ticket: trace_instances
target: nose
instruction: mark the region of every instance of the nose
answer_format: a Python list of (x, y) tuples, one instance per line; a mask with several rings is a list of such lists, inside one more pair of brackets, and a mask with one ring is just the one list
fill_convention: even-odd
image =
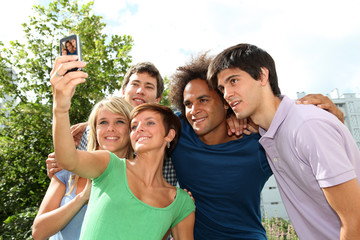
[(232, 95), (228, 89), (224, 88), (223, 95), (224, 99), (227, 101), (229, 101), (231, 99)]
[(108, 126), (107, 131), (111, 132), (115, 131), (115, 129), (114, 124), (110, 123)]
[(136, 91), (137, 94), (144, 94), (144, 88), (141, 86), (139, 86)]
[(198, 106), (197, 108), (197, 104), (193, 104), (191, 108), (190, 114), (191, 113), (193, 115), (197, 114), (199, 111)]
[(144, 131), (144, 128), (142, 123), (140, 121), (136, 128), (136, 132), (140, 132)]

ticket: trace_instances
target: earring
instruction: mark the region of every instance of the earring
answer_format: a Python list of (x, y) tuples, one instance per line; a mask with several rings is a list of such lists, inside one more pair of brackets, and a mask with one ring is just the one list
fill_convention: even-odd
[(167, 148), (170, 148), (170, 142), (167, 143)]

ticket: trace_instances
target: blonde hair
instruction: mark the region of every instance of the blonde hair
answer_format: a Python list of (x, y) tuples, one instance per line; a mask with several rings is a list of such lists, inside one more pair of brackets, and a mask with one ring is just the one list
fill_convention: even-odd
[[(90, 130), (88, 138), (87, 151), (95, 151), (99, 149), (99, 144), (96, 137), (96, 123), (97, 125), (96, 119), (100, 110), (104, 109), (116, 114), (124, 116), (129, 123), (130, 121), (130, 114), (133, 108), (134, 107), (122, 98), (118, 97), (110, 97), (102, 100), (95, 105), (92, 110), (89, 116), (88, 121), (88, 125)], [(69, 186), (69, 192), (65, 195), (69, 195), (73, 191), (74, 187), (76, 188), (79, 177), (78, 175), (71, 175), (68, 182)], [(128, 145), (128, 149), (125, 158), (132, 159), (134, 154), (130, 141), (129, 141)], [(130, 135), (130, 128), (129, 133)]]

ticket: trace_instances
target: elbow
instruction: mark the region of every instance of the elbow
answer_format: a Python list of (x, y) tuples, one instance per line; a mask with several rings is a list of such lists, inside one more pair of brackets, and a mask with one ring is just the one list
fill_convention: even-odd
[(59, 161), (58, 164), (58, 166), (62, 169), (64, 169), (68, 171), (73, 172), (73, 169), (76, 168), (72, 165), (74, 164), (67, 164)]
[(34, 240), (42, 240), (46, 238), (42, 235), (42, 231), (34, 226), (33, 227), (32, 232), (32, 236)]

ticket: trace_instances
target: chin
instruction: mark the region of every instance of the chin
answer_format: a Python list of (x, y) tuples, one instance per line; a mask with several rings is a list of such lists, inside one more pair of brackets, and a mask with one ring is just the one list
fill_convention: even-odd
[(199, 136), (205, 135), (206, 133), (206, 131), (202, 129), (193, 129), (195, 133)]

